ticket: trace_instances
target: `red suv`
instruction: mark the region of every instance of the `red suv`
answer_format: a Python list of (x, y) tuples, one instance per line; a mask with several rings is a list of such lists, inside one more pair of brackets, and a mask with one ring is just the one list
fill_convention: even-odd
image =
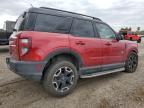
[(138, 54), (137, 44), (126, 40), (123, 40), (121, 36), (117, 35), (111, 27), (98, 18), (71, 12), (55, 9), (42, 7), (40, 8), (31, 8), (23, 13), (18, 19), (16, 23), (14, 31), (9, 40), (10, 57), (6, 59), (9, 68), (14, 72), (26, 78), (31, 79), (38, 81), (41, 81), (47, 91), (56, 96), (64, 96), (70, 93), (75, 87), (79, 78), (88, 78), (107, 74), (112, 73), (123, 71), (132, 73), (136, 70), (138, 63)]

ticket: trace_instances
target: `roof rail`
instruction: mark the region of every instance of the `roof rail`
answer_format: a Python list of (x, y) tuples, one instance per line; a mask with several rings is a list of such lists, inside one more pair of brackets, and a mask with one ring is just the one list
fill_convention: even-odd
[(64, 10), (56, 9), (45, 7), (41, 7), (39, 8), (48, 9), (55, 10), (65, 12), (78, 15), (90, 18), (95, 20), (102, 21), (101, 19), (94, 17), (82, 14), (73, 12), (66, 11)]

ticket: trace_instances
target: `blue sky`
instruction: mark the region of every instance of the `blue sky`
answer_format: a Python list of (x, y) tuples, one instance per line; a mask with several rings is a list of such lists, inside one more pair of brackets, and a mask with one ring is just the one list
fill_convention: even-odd
[(144, 29), (144, 0), (1, 0), (0, 3), (0, 28), (2, 28), (5, 20), (11, 20), (15, 21), (20, 14), (26, 9), (31, 7), (31, 3), (34, 7), (40, 7), (42, 6), (49, 7), (66, 10), (76, 12), (85, 14), (97, 17), (101, 19), (105, 22), (112, 26), (116, 31), (120, 29), (119, 28), (128, 26), (129, 28), (130, 26), (134, 29), (139, 26), (142, 28), (140, 29)]

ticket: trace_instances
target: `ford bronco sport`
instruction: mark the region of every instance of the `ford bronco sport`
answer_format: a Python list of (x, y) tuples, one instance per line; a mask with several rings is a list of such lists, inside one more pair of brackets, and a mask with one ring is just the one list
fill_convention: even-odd
[(107, 74), (112, 73), (124, 71), (130, 73), (135, 72), (138, 64), (138, 51), (137, 44), (127, 40), (123, 40), (121, 36), (117, 35), (111, 27), (98, 18), (71, 12), (55, 9), (42, 7), (40, 8), (31, 8), (23, 13), (18, 19), (15, 26), (15, 30), (11, 36), (9, 42), (9, 47), (10, 57), (5, 59), (10, 70), (26, 78), (31, 79), (38, 81), (41, 81), (45, 89), (51, 94), (57, 96), (64, 96), (70, 93), (75, 87), (79, 78), (88, 78)]

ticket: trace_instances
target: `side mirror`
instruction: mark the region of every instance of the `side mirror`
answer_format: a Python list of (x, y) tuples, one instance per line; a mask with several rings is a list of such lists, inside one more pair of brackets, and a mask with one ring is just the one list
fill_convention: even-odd
[(124, 40), (124, 35), (120, 34), (117, 34), (117, 40), (119, 41), (120, 40)]

